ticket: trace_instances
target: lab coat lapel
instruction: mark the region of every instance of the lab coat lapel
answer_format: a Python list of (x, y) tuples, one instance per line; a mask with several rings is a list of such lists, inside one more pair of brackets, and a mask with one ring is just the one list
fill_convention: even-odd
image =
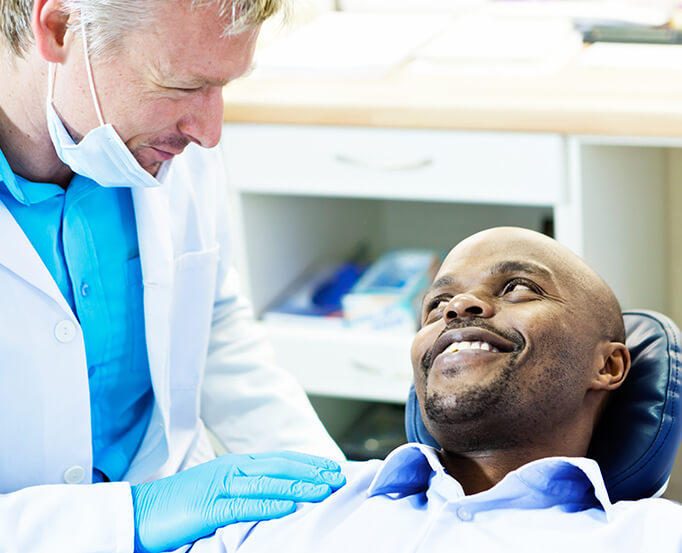
[(55, 281), (27, 237), (4, 204), (0, 201), (0, 236), (2, 236), (3, 245), (0, 249), (0, 264), (51, 298), (67, 313), (72, 314), (71, 309), (61, 293)]
[(149, 363), (155, 397), (168, 430), (169, 396), (169, 361), (170, 307), (173, 275), (173, 253), (169, 201), (165, 187), (161, 186), (157, 188), (132, 188), (132, 194), (137, 226), (144, 291), (145, 328)]

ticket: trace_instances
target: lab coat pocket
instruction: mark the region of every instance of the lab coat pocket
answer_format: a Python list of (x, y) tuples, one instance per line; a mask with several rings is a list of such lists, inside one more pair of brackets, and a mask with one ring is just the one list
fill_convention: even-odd
[(216, 282), (218, 259), (218, 246), (207, 250), (185, 253), (176, 259), (174, 265), (173, 294), (171, 306), (170, 329), (170, 381), (171, 389), (186, 389), (197, 388), (205, 364), (211, 325)]

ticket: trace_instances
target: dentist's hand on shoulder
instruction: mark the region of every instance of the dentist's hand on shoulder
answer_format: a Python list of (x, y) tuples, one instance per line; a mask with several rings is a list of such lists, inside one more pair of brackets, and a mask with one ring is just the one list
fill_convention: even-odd
[(277, 452), (251, 455), (225, 455), (169, 477), (131, 487), (135, 522), (135, 553), (153, 553), (175, 549), (212, 533), (218, 528), (236, 522), (267, 520), (284, 516), (295, 511), (295, 502), (308, 501), (321, 501), (346, 483), (338, 464), (328, 459), (292, 452)]

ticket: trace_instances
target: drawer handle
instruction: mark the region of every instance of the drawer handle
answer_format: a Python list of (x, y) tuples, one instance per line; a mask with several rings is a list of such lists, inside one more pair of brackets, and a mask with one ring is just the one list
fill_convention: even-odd
[(337, 162), (365, 169), (370, 169), (384, 171), (401, 171), (421, 169), (429, 166), (433, 164), (433, 159), (427, 158), (418, 159), (410, 161), (388, 162), (381, 162), (368, 159), (361, 159), (340, 154), (336, 154), (334, 158)]
[(355, 360), (351, 360), (351, 365), (356, 369), (360, 371), (379, 376), (383, 376), (383, 371), (379, 368), (360, 361)]
[[(400, 374), (396, 374), (392, 372), (388, 372), (380, 367), (374, 366), (351, 358), (350, 362), (352, 367), (360, 372), (361, 372), (386, 379), (395, 380), (402, 380), (406, 377)], [(407, 379), (411, 381), (411, 376)]]

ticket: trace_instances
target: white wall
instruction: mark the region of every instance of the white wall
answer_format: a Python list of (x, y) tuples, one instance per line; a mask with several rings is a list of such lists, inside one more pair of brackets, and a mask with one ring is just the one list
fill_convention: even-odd
[[(673, 149), (669, 152), (668, 175), (668, 211), (667, 215), (668, 225), (668, 241), (667, 245), (668, 271), (668, 295), (669, 309), (667, 313), (678, 325), (682, 325), (682, 149)], [(671, 499), (682, 502), (682, 454), (679, 451), (668, 489), (665, 496)]]
[(670, 151), (669, 164), (669, 188), (668, 215), (669, 239), (667, 247), (669, 266), (668, 289), (668, 295), (670, 303), (670, 316), (676, 321), (678, 325), (682, 325), (682, 149), (675, 149)]

